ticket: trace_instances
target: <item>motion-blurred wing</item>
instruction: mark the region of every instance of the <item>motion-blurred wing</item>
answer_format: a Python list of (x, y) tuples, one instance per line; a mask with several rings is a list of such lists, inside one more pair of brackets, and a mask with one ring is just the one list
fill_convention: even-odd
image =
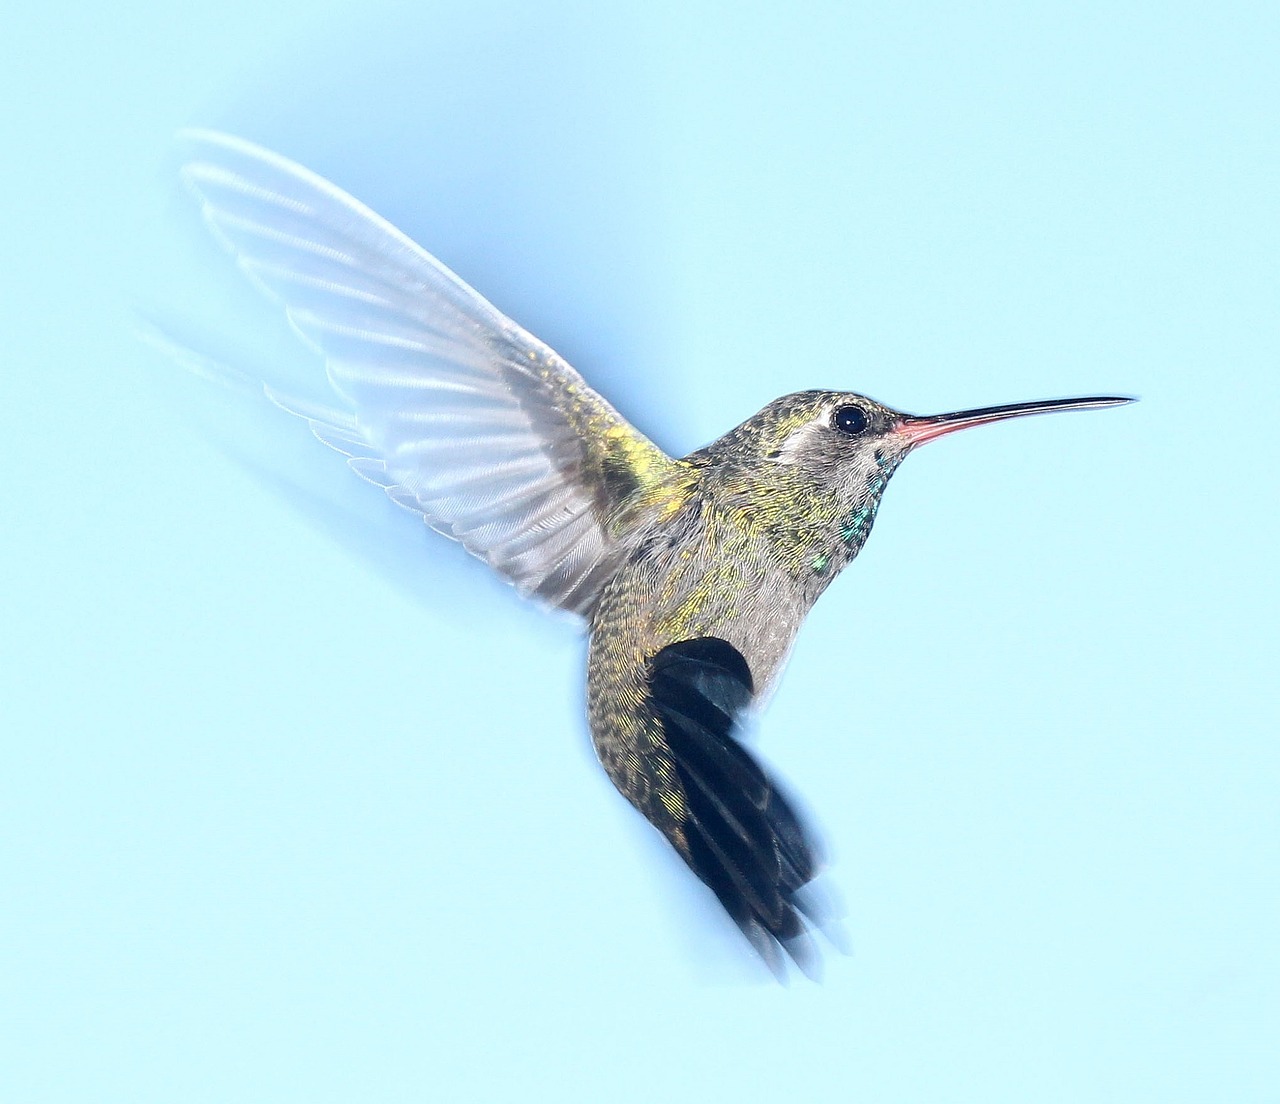
[(711, 637), (683, 641), (663, 648), (649, 663), (649, 696), (660, 723), (665, 747), (654, 747), (639, 767), (650, 776), (644, 789), (653, 795), (645, 814), (664, 832), (699, 878), (711, 888), (732, 918), (775, 971), (780, 972), (779, 943), (804, 969), (809, 966), (811, 953), (801, 913), (812, 908), (802, 897), (802, 888), (814, 878), (820, 865), (813, 834), (752, 755), (735, 738), (738, 720), (753, 698), (752, 675), (742, 654), (724, 640)]
[(309, 421), (317, 439), (347, 456), (351, 468), (501, 572), (522, 591), (574, 612), (588, 614), (613, 567), (617, 549), (608, 520), (631, 493), (661, 478), (675, 463), (633, 428), (551, 349), (515, 324), (409, 239), (335, 186), (275, 154), (226, 135), (191, 131), (198, 152), (182, 174), (203, 205), (204, 218), (250, 277), (283, 302), (294, 328), (325, 357), (328, 379), (341, 404), (333, 409), (267, 392), (281, 407)]

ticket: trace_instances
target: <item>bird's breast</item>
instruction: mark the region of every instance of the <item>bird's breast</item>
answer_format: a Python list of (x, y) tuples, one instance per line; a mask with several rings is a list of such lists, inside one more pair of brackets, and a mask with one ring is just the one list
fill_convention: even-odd
[(758, 694), (766, 695), (780, 670), (804, 618), (824, 583), (813, 571), (814, 580), (798, 579), (792, 567), (781, 560), (767, 532), (752, 532), (711, 510), (704, 510), (694, 531), (659, 533), (642, 542), (605, 590), (593, 630), (619, 635), (618, 646), (641, 664), (670, 644), (701, 637), (715, 637), (731, 643), (748, 661)]

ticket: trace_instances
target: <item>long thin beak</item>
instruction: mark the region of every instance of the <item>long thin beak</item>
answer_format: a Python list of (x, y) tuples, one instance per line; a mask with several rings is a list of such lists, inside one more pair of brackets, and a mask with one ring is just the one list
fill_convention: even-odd
[(932, 416), (903, 415), (894, 429), (908, 438), (912, 446), (918, 445), (956, 431), (1018, 417), (1064, 411), (1084, 410), (1128, 404), (1137, 400), (1130, 397), (1083, 397), (1029, 402), (982, 408)]

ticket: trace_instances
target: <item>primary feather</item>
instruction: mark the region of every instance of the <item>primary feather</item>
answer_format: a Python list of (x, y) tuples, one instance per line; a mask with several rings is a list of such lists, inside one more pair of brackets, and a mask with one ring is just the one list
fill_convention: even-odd
[(294, 328), (322, 354), (338, 406), (331, 408), (268, 392), (282, 408), (307, 420), (319, 440), (347, 456), (352, 469), (493, 566), (521, 590), (574, 613), (589, 614), (619, 552), (608, 522), (623, 496), (670, 459), (636, 431), (555, 352), (509, 319), (394, 227), (330, 183), (273, 153), (226, 135), (197, 130), (186, 135), (198, 152), (182, 174), (202, 204), (205, 220), (251, 278), (283, 303)]
[[(743, 511), (740, 493), (710, 478), (706, 452), (674, 461), (635, 430), (554, 351), (519, 327), (403, 234), (327, 181), (268, 151), (225, 135), (200, 131), (186, 135), (198, 153), (182, 172), (210, 226), (253, 280), (282, 303), (295, 330), (323, 356), (333, 404), (265, 391), (278, 406), (308, 422), (318, 440), (345, 456), (354, 471), (494, 567), (525, 593), (585, 617), (593, 630), (587, 688), (593, 742), (617, 789), (661, 831), (775, 970), (782, 970), (781, 948), (807, 969), (811, 961), (801, 893), (820, 865), (813, 837), (770, 776), (737, 738), (741, 719), (775, 678), (795, 630), (817, 590), (779, 571), (766, 533), (756, 531), (739, 555), (719, 554), (705, 526), (719, 532)], [(743, 581), (768, 610), (767, 631), (728, 641), (712, 631), (735, 620), (730, 605)], [(701, 609), (706, 632), (688, 637), (676, 612), (703, 591), (715, 599)]]

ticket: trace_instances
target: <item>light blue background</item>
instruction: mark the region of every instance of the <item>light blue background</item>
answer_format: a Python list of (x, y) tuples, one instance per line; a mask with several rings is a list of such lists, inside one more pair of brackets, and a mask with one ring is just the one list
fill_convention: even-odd
[[(812, 1101), (1274, 1101), (1280, 1097), (1280, 793), (1276, 675), (1277, 179), (1278, 10), (1272, 3), (782, 5), (649, 5), (603, 15), (591, 4), (393, 7), (284, 0), (277, 4), (45, 6), (40, 16), (8, 15), (4, 85), (3, 563), (0, 688), (0, 1096), (13, 1101), (807, 1100)], [(307, 359), (204, 235), (174, 179), (173, 130), (215, 125), (277, 148), (355, 192), (559, 350), (662, 445), (682, 453), (716, 436), (777, 394), (813, 386), (853, 387), (915, 412), (1089, 392), (1141, 394), (1137, 407), (1028, 421), (950, 439), (913, 457), (894, 480), (869, 548), (816, 609), (759, 735), (763, 752), (814, 810), (831, 845), (853, 953), (827, 955), (825, 983), (765, 984), (708, 899), (616, 796), (592, 761), (581, 717), (583, 645), (573, 626), (524, 605), (448, 542), (417, 533), (284, 420), (236, 422), (130, 332), (138, 308), (185, 320), (241, 366), (296, 371)], [(317, 513), (267, 475), (276, 461), (328, 502)], [(369, 525), (329, 540), (337, 508), (369, 511)]]

